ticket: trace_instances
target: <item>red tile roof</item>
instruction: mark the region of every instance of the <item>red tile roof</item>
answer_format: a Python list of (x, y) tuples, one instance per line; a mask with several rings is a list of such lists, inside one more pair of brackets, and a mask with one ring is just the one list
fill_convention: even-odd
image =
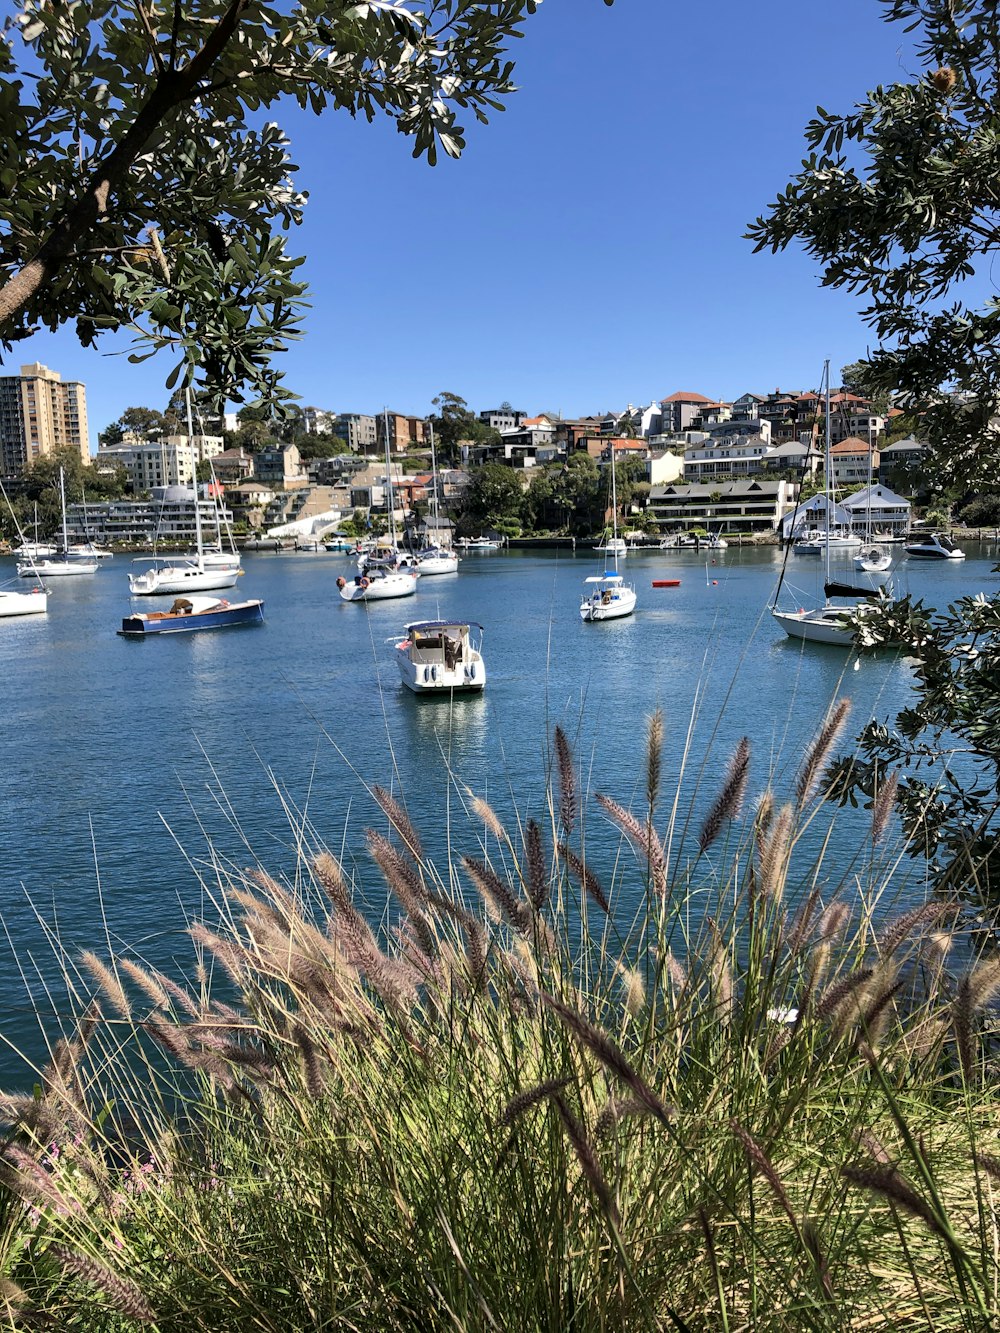
[(869, 443), (857, 437), (850, 437), (832, 446), (831, 452), (835, 454), (846, 454), (867, 453), (869, 449)]
[(696, 393), (684, 392), (677, 392), (661, 400), (661, 404), (680, 402), (696, 404), (707, 404), (712, 401), (704, 396)]

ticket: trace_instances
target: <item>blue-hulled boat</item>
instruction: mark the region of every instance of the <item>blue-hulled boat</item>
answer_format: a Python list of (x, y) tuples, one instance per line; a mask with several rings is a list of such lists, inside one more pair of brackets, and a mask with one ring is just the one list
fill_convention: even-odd
[(157, 634), (191, 632), (263, 623), (263, 599), (252, 599), (231, 603), (224, 599), (205, 596), (190, 596), (176, 599), (168, 610), (137, 613), (124, 618), (119, 634), (131, 637), (146, 637)]

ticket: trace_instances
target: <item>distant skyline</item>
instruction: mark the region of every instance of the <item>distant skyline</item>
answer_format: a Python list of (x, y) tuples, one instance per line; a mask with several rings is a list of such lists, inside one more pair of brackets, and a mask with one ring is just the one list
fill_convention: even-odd
[[(387, 122), (366, 123), (334, 111), (317, 120), (291, 106), (272, 113), (290, 135), (298, 185), (310, 193), (305, 224), (290, 237), (311, 290), (304, 335), (280, 360), (287, 385), (305, 405), (339, 411), (427, 414), (440, 391), (458, 393), (476, 411), (507, 401), (528, 412), (580, 416), (644, 404), (682, 389), (728, 400), (746, 391), (816, 388), (827, 356), (833, 371), (863, 355), (872, 338), (859, 313), (865, 298), (821, 289), (814, 264), (799, 251), (756, 255), (741, 234), (795, 172), (804, 153), (803, 127), (819, 105), (844, 112), (875, 85), (910, 76), (900, 26), (881, 23), (877, 0), (843, 0), (834, 11), (811, 0), (775, 0), (755, 8), (721, 0), (712, 6), (671, 6), (659, 0), (545, 0), (512, 52), (520, 90), (487, 127), (468, 122), (465, 156), (433, 167), (411, 160), (411, 144)], [(168, 354), (131, 367), (122, 337), (85, 351), (69, 329), (24, 340), (3, 357), (3, 375), (35, 360), (86, 384), (91, 441), (129, 405), (165, 407)]]

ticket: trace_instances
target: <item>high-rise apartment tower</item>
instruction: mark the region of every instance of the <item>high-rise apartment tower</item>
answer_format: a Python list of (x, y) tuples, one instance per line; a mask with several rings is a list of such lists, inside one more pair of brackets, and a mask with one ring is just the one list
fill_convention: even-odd
[(39, 363), (22, 366), (18, 376), (0, 376), (0, 474), (8, 476), (17, 475), (29, 464), (63, 447), (76, 448), (85, 464), (90, 458), (85, 386), (79, 382), (62, 380), (61, 375)]

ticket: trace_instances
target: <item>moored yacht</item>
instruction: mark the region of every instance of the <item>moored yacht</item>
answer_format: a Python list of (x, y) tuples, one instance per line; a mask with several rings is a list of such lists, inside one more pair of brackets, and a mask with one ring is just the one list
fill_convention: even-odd
[[(395, 645), (395, 655), (403, 684), (416, 694), (425, 694), (482, 691), (486, 682), (486, 671), (481, 652), (482, 626), (474, 622), (422, 621), (406, 624), (404, 639)], [(473, 630), (479, 630), (478, 640), (473, 637)]]
[(913, 556), (940, 559), (965, 559), (965, 552), (956, 546), (945, 533), (935, 531), (916, 535), (911, 534), (905, 545), (906, 554)]

